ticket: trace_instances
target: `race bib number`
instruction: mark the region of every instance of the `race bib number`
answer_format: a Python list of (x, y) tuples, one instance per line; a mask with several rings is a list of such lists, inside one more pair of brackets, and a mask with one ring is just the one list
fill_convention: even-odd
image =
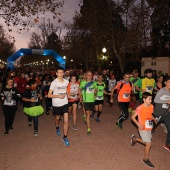
[(153, 90), (153, 86), (146, 86), (146, 92), (152, 92)]
[(128, 93), (124, 93), (123, 96), (124, 99), (126, 99), (130, 98), (130, 94)]
[(102, 100), (103, 98), (103, 96), (98, 96), (97, 95), (96, 100)]
[(151, 128), (152, 130), (153, 126), (153, 121), (151, 120), (146, 120), (145, 123), (145, 128)]
[(167, 109), (169, 108), (169, 104), (162, 104), (162, 108)]
[(71, 95), (70, 98), (72, 99), (76, 99), (77, 97), (77, 95)]
[(62, 95), (66, 93), (58, 93), (58, 95)]
[(94, 88), (87, 88), (87, 93), (94, 93)]

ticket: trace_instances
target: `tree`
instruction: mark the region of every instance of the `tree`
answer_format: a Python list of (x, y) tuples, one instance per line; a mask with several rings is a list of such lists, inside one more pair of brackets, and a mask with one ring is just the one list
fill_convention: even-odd
[[(1, 0), (0, 3), (0, 17), (2, 17), (5, 21), (8, 27), (13, 26), (21, 26), (20, 31), (22, 31), (22, 29), (25, 29), (27, 25), (32, 26), (36, 23), (39, 22), (39, 18), (42, 16), (44, 16), (48, 13), (49, 14), (50, 12), (53, 17), (53, 19), (58, 18), (59, 23), (61, 21), (59, 17), (62, 14), (59, 12), (59, 8), (63, 7), (64, 1), (58, 0)], [(9, 28), (9, 32), (13, 30)]]
[[(109, 64), (109, 60), (112, 60), (115, 55), (113, 57), (113, 37), (118, 38), (114, 45), (118, 49), (121, 43), (122, 45), (122, 38), (124, 38), (123, 33), (124, 35), (125, 30), (121, 17), (119, 13), (120, 7), (115, 3), (111, 0), (84, 0), (81, 2), (83, 2), (81, 6), (80, 14), (75, 16), (73, 25), (70, 27), (71, 31), (69, 33), (68, 40), (70, 40), (69, 46), (73, 54), (74, 53), (75, 55), (75, 50), (79, 53), (79, 57), (82, 56), (82, 61), (86, 60), (86, 68), (88, 68), (90, 64), (94, 62), (98, 67), (102, 67), (103, 62), (108, 66)], [(103, 47), (106, 47), (108, 52), (108, 60), (104, 61), (101, 60)], [(73, 44), (76, 43), (75, 48), (73, 48)], [(87, 62), (89, 63), (87, 66)]]
[(0, 25), (0, 51), (1, 57), (0, 55), (1, 60), (2, 60), (6, 61), (9, 56), (13, 54), (16, 49), (15, 48), (14, 44), (15, 40), (14, 37), (9, 36), (5, 31), (2, 25)]
[(165, 56), (169, 55), (170, 49), (170, 46), (168, 51), (168, 49), (166, 49), (166, 45), (170, 45), (170, 14), (169, 10), (170, 8), (170, 4), (169, 0), (160, 1), (158, 0), (147, 0), (153, 12), (151, 16), (152, 30), (151, 38), (152, 38), (153, 51), (154, 51), (156, 56)]
[(42, 49), (44, 45), (43, 42), (41, 38), (41, 36), (34, 32), (35, 33), (32, 33), (30, 40), (29, 44), (28, 42), (28, 47), (34, 49)]
[(94, 51), (93, 40), (90, 31), (87, 30), (83, 27), (82, 22), (82, 18), (80, 14), (76, 13), (73, 19), (73, 23), (71, 24), (65, 24), (65, 28), (69, 30), (68, 31), (64, 37), (63, 46), (63, 52), (66, 56), (67, 54), (67, 65), (70, 65), (71, 67), (71, 59), (72, 59), (77, 62), (74, 65), (74, 66), (79, 67), (83, 67), (88, 68), (94, 65), (95, 62), (96, 64), (95, 49)]

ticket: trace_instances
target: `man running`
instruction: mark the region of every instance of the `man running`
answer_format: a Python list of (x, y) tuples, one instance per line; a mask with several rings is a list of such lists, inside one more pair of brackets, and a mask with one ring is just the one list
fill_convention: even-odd
[(116, 86), (112, 89), (111, 94), (111, 98), (110, 102), (113, 103), (113, 95), (115, 90), (117, 90), (118, 96), (118, 104), (120, 108), (121, 112), (121, 114), (117, 122), (116, 121), (116, 126), (121, 129), (122, 129), (122, 125), (123, 121), (127, 120), (129, 116), (128, 108), (129, 106), (130, 98), (133, 86), (131, 82), (130, 84), (130, 75), (129, 73), (125, 73), (123, 77), (124, 79), (118, 82)]
[(55, 117), (56, 132), (59, 137), (61, 133), (60, 131), (59, 124), (60, 116), (64, 115), (64, 132), (63, 141), (66, 147), (70, 146), (70, 145), (69, 141), (67, 137), (68, 131), (68, 103), (67, 92), (68, 80), (67, 80), (63, 78), (64, 74), (64, 69), (62, 68), (58, 68), (56, 73), (57, 77), (54, 81), (52, 81), (49, 92), (48, 93), (48, 98), (52, 98), (53, 114)]
[[(95, 96), (97, 93), (97, 89), (96, 82), (92, 81), (92, 72), (88, 71), (86, 74), (86, 81), (85, 83), (81, 83), (80, 86), (80, 94), (79, 92), (80, 97), (80, 101), (83, 101), (86, 114), (87, 131), (88, 136), (89, 135), (91, 134), (90, 123), (90, 117), (94, 108)], [(81, 93), (82, 88), (84, 93), (82, 96), (82, 91)]]
[(145, 78), (140, 79), (137, 83), (135, 88), (139, 91), (139, 99), (140, 103), (143, 103), (142, 97), (142, 93), (144, 92), (148, 92), (152, 94), (153, 93), (153, 89), (157, 90), (155, 81), (152, 77), (153, 74), (151, 69), (146, 69), (144, 72)]

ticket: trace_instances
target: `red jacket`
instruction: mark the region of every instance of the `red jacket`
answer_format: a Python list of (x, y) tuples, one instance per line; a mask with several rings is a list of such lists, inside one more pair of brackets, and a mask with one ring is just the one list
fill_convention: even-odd
[(27, 82), (26, 78), (19, 78), (17, 86), (19, 93), (24, 93), (24, 92), (26, 88)]

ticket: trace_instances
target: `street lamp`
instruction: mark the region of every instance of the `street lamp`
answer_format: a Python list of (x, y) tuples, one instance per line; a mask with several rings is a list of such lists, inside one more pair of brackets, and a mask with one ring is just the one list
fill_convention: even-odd
[(107, 49), (104, 47), (102, 50), (103, 53), (106, 53)]
[(66, 60), (66, 56), (63, 56), (63, 59)]
[(71, 69), (73, 66), (73, 59), (71, 59)]

